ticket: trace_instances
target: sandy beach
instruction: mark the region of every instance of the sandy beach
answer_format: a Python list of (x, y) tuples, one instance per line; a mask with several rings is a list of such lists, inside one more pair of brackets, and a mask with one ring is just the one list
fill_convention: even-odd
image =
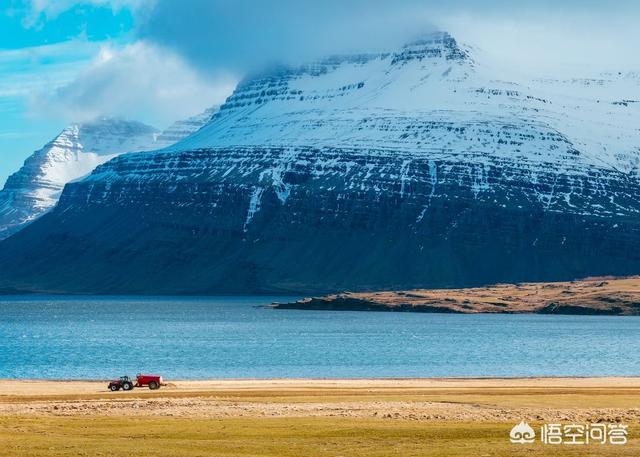
[(172, 381), (156, 392), (142, 387), (129, 392), (111, 392), (106, 389), (107, 381), (90, 381), (0, 380), (0, 415), (70, 416), (79, 415), (116, 415), (205, 418), (253, 417), (334, 417), (387, 418), (429, 421), (449, 420), (458, 421), (512, 421), (518, 419), (555, 421), (566, 420), (598, 422), (612, 420), (640, 421), (640, 378), (521, 378), (517, 379), (397, 379), (337, 380), (240, 380)]
[(227, 417), (376, 417), (416, 420), (498, 421), (524, 418), (530, 420), (588, 420), (594, 422), (619, 418), (629, 421), (640, 421), (640, 378), (522, 378), (518, 379), (392, 379), (344, 380), (299, 380), (293, 379), (271, 380), (175, 381), (155, 392), (142, 387), (130, 392), (108, 392), (105, 381), (38, 381), (0, 380), (0, 415), (68, 416), (73, 415), (116, 415), (216, 418)]
[[(412, 442), (409, 436), (405, 455), (457, 455), (446, 453), (465, 442), (455, 442), (471, 429), (484, 431), (488, 437), (475, 443), (481, 449), (505, 446), (503, 455), (517, 455), (518, 448), (509, 447), (508, 430), (522, 419), (533, 424), (550, 423), (626, 423), (631, 429), (629, 444), (623, 448), (602, 448), (598, 452), (617, 452), (610, 455), (637, 455), (638, 443), (633, 432), (638, 432), (640, 421), (640, 378), (520, 378), (516, 379), (429, 379), (305, 380), (299, 379), (180, 381), (167, 380), (167, 385), (156, 391), (140, 388), (127, 392), (108, 392), (106, 381), (74, 381), (0, 380), (0, 439), (13, 446), (11, 455), (99, 455), (74, 453), (70, 450), (86, 449), (88, 439), (95, 450), (121, 443), (123, 456), (127, 448), (122, 439), (135, 429), (144, 439), (141, 455), (287, 455), (296, 446), (286, 443), (293, 439), (309, 455), (342, 455), (321, 452), (324, 443), (337, 439), (342, 430), (363, 429), (349, 438), (361, 443), (356, 447), (366, 455), (396, 455), (382, 452), (387, 436), (390, 445), (394, 442), (389, 435), (409, 430), (424, 433), (435, 431), (451, 433), (451, 438), (439, 454), (425, 453), (424, 441)], [(201, 434), (203, 441), (221, 432), (230, 451), (223, 453), (202, 453), (202, 448), (189, 453), (167, 435), (159, 439), (158, 430), (170, 426)], [(81, 427), (67, 434), (63, 445), (48, 430)], [(273, 450), (255, 454), (253, 446), (275, 439)], [(314, 438), (307, 436), (310, 429), (317, 432)], [(240, 438), (250, 430), (253, 438)], [(39, 443), (52, 444), (39, 451)], [(355, 451), (343, 455), (361, 455)]]

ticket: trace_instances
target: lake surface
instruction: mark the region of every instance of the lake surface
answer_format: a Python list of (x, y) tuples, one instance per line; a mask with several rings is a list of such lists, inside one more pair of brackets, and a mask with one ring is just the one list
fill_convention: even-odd
[(623, 375), (640, 375), (640, 317), (517, 315), (472, 315), (274, 310), (255, 306), (289, 299), (281, 297), (217, 297), (213, 298), (155, 297), (0, 297), (0, 378), (111, 378), (124, 374), (134, 375), (139, 372), (159, 373), (170, 379), (305, 377), (442, 377), (446, 376)]

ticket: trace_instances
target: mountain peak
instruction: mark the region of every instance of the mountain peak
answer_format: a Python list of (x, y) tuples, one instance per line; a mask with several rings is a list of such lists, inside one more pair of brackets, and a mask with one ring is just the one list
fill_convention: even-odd
[(175, 123), (168, 129), (161, 133), (158, 129), (138, 121), (114, 117), (102, 117), (84, 122), (75, 122), (67, 126), (52, 140), (42, 148), (34, 152), (25, 162), (22, 168), (9, 177), (0, 194), (0, 240), (10, 235), (52, 208), (57, 202), (62, 190), (66, 184), (90, 173), (94, 168), (123, 153), (153, 150), (163, 148), (180, 140), (196, 131), (209, 121), (219, 107), (213, 107), (195, 116)]
[(150, 149), (155, 141), (155, 136), (160, 132), (156, 128), (138, 121), (133, 121), (112, 117), (105, 117), (83, 122), (76, 122), (69, 125), (43, 149), (57, 147), (75, 149), (86, 152), (90, 152), (100, 155), (111, 155), (116, 151), (120, 152)]
[(183, 120), (176, 121), (159, 135), (157, 137), (158, 147), (165, 147), (176, 143), (194, 133), (208, 123), (220, 107), (217, 105), (207, 109), (203, 112)]
[(412, 60), (421, 60), (427, 58), (443, 58), (449, 61), (466, 61), (470, 60), (469, 53), (461, 47), (455, 39), (448, 32), (435, 32), (426, 34), (417, 39), (407, 43), (400, 52), (394, 55), (393, 64), (400, 63), (405, 63)]
[(82, 131), (89, 132), (97, 130), (101, 130), (109, 132), (114, 132), (131, 133), (135, 132), (144, 133), (149, 133), (158, 132), (158, 129), (142, 122), (114, 116), (102, 116), (89, 120), (80, 122), (78, 121), (70, 123), (67, 127), (64, 128), (61, 134), (71, 131)]

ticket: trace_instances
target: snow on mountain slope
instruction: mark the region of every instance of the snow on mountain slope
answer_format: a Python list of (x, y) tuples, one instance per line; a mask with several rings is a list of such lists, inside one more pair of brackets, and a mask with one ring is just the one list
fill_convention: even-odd
[[(0, 286), (42, 290), (123, 293), (319, 292), (352, 289), (464, 286), (503, 281), (559, 280), (591, 275), (639, 273), (640, 267), (640, 129), (640, 77), (634, 73), (540, 77), (486, 64), (479, 53), (441, 32), (388, 53), (337, 57), (299, 68), (279, 68), (244, 80), (205, 127), (161, 151), (122, 155), (96, 168), (91, 176), (67, 186), (54, 212), (0, 245), (0, 262), (13, 262), (12, 272), (0, 273)], [(67, 266), (49, 272), (48, 263), (54, 255)], [(80, 282), (72, 270), (80, 268), (87, 273)]]
[[(598, 203), (590, 206), (588, 198), (570, 186), (564, 192), (545, 188), (544, 179), (550, 165), (564, 176), (581, 177), (596, 170), (619, 172), (635, 177), (640, 175), (640, 77), (636, 74), (608, 74), (593, 78), (504, 80), (504, 73), (475, 62), (470, 49), (460, 46), (448, 33), (433, 34), (394, 53), (340, 57), (293, 70), (287, 68), (247, 80), (238, 87), (209, 124), (184, 140), (166, 149), (166, 153), (204, 149), (242, 147), (277, 147), (294, 148), (261, 173), (260, 183), (279, 188), (282, 195), (291, 187), (281, 182), (282, 172), (296, 165), (298, 147), (362, 149), (368, 155), (389, 154), (405, 156), (399, 170), (388, 170), (407, 186), (413, 181), (412, 172), (416, 159), (460, 162), (481, 167), (474, 185), (479, 191), (490, 187), (482, 170), (506, 164), (527, 169), (530, 181), (543, 184), (533, 188), (531, 197), (543, 203), (551, 210), (606, 214), (611, 211), (636, 211), (634, 197), (623, 192), (613, 197), (617, 207), (603, 207)], [(259, 166), (242, 161), (232, 167), (241, 167), (247, 172)], [(320, 173), (332, 164), (315, 162), (313, 173)], [(372, 187), (366, 180), (358, 182), (362, 191)], [(145, 155), (134, 159), (144, 168)], [(89, 178), (99, 180), (103, 175), (99, 172)], [(575, 205), (571, 199), (580, 199), (581, 205)], [(369, 176), (379, 176), (369, 168)]]
[(177, 121), (166, 129), (157, 137), (157, 141), (162, 144), (169, 145), (173, 144), (197, 131), (206, 124), (219, 109), (219, 106), (214, 106), (199, 114), (186, 119)]
[[(215, 121), (185, 142), (174, 145), (173, 150), (242, 145), (295, 145), (368, 146), (373, 143), (380, 148), (401, 148), (407, 152), (432, 155), (475, 150), (474, 160), (485, 160), (487, 156), (513, 158), (521, 156), (536, 163), (558, 158), (557, 149), (544, 145), (545, 139), (524, 142), (518, 150), (497, 141), (500, 127), (512, 125), (517, 129), (544, 130), (561, 135), (581, 152), (584, 163), (637, 172), (638, 136), (637, 118), (640, 113), (640, 76), (614, 74), (566, 80), (503, 80), (502, 74), (475, 62), (468, 51), (445, 33), (408, 46), (396, 53), (330, 59), (319, 64), (249, 80), (240, 86), (215, 117)], [(462, 132), (449, 130), (446, 125), (467, 126)], [(497, 127), (497, 132), (486, 131), (486, 126)]]
[(19, 171), (9, 177), (4, 188), (0, 193), (0, 239), (7, 237), (55, 206), (65, 185), (88, 174), (97, 166), (125, 152), (144, 151), (166, 147), (196, 131), (208, 121), (217, 108), (211, 108), (203, 113), (188, 119), (177, 122), (161, 133), (154, 128), (138, 122), (107, 118), (91, 122), (71, 125), (66, 128), (53, 140), (30, 156)]

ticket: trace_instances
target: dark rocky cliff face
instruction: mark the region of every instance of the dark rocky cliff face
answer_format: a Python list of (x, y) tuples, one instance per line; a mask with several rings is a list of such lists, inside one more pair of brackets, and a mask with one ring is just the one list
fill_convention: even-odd
[[(494, 74), (483, 74), (471, 56), (446, 34), (409, 45), (397, 53), (329, 60), (317, 65), (247, 80), (204, 128), (166, 150), (123, 155), (100, 166), (87, 179), (67, 185), (55, 209), (0, 245), (0, 289), (90, 293), (198, 294), (296, 292), (303, 293), (390, 288), (459, 287), (499, 282), (557, 280), (604, 274), (631, 274), (640, 272), (640, 184), (637, 162), (640, 140), (630, 125), (635, 107), (603, 103), (601, 92), (611, 85), (624, 90), (626, 82), (614, 78), (594, 86), (579, 80), (523, 84), (500, 81)], [(592, 123), (595, 117), (609, 122)]]
[[(14, 265), (1, 275), (18, 289), (106, 293), (218, 293), (318, 292), (350, 289), (464, 286), (486, 283), (562, 279), (601, 274), (630, 274), (640, 269), (640, 227), (637, 215), (599, 216), (549, 210), (530, 201), (531, 187), (561, 189), (576, 185), (606, 206), (606, 196), (613, 192), (638, 193), (638, 184), (618, 175), (595, 170), (576, 181), (557, 178), (552, 172), (533, 185), (528, 168), (475, 170), (453, 163), (415, 160), (404, 184), (380, 171), (400, 168), (403, 160), (368, 151), (316, 150), (296, 151), (299, 164), (282, 173), (282, 185), (290, 186), (284, 199), (283, 188), (261, 182), (260, 174), (290, 150), (258, 149), (206, 150), (152, 157), (155, 179), (148, 179), (149, 163), (141, 154), (114, 160), (104, 167), (119, 177), (111, 180), (89, 180), (69, 185), (55, 211), (4, 243), (0, 260)], [(231, 158), (238, 157), (257, 168), (248, 174), (241, 167), (227, 173)], [(482, 174), (490, 189), (474, 195), (473, 178)], [(318, 163), (333, 163), (317, 177)], [(175, 164), (171, 170), (159, 171), (168, 162)]]

